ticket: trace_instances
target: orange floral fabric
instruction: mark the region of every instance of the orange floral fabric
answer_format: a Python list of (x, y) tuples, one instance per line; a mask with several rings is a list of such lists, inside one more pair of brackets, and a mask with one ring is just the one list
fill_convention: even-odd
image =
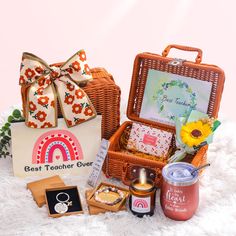
[(96, 112), (91, 102), (84, 91), (76, 84), (83, 81), (88, 81), (92, 79), (90, 70), (86, 60), (86, 54), (84, 50), (81, 50), (72, 57), (60, 67), (49, 67), (43, 60), (32, 54), (24, 53), (23, 56), (21, 66), (21, 70), (19, 82), (21, 86), (29, 86), (27, 104), (25, 104), (27, 109), (26, 112), (26, 126), (34, 128), (44, 128), (55, 127), (57, 123), (57, 97), (60, 102), (61, 109), (67, 125), (69, 127), (76, 125), (96, 116)]

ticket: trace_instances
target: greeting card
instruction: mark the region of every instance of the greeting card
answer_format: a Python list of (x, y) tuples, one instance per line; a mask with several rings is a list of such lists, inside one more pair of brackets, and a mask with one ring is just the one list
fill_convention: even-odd
[(197, 110), (202, 112), (207, 113), (212, 86), (212, 83), (207, 81), (203, 81), (192, 78), (169, 73), (150, 69), (148, 73), (140, 114), (140, 117), (150, 120), (156, 121), (162, 123), (171, 125), (175, 124), (176, 117), (188, 117), (192, 110)]
[(144, 125), (137, 123), (133, 123), (127, 145), (127, 149), (133, 150), (137, 150), (141, 152), (150, 154), (156, 156), (162, 157), (166, 157), (170, 148), (170, 146), (173, 134), (169, 132), (161, 130)]
[(24, 122), (12, 123), (11, 127), (12, 143), (13, 167), (14, 175), (19, 177), (34, 176), (51, 176), (57, 174), (68, 174), (82, 176), (86, 176), (91, 172), (93, 163), (100, 146), (101, 138), (101, 116), (97, 116), (97, 117), (74, 127), (68, 128), (63, 118), (58, 119), (58, 127), (42, 129), (32, 129), (27, 127)]

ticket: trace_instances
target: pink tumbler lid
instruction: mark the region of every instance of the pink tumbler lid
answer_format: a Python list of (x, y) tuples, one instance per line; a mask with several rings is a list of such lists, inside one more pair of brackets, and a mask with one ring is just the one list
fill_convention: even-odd
[(192, 165), (188, 163), (182, 162), (177, 162), (175, 163), (168, 164), (162, 169), (162, 173), (164, 180), (170, 184), (177, 186), (186, 186), (191, 185), (197, 182), (198, 180), (198, 171), (195, 171), (192, 175), (191, 173), (197, 168)]

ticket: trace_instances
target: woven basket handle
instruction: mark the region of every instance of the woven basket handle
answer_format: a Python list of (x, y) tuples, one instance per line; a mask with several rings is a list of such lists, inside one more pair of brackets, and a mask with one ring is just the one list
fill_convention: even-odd
[(174, 48), (180, 50), (187, 51), (196, 52), (198, 53), (196, 58), (195, 61), (198, 64), (200, 64), (202, 60), (202, 51), (201, 49), (192, 47), (179, 45), (171, 44), (166, 47), (162, 53), (163, 58), (164, 57), (167, 57), (171, 48)]

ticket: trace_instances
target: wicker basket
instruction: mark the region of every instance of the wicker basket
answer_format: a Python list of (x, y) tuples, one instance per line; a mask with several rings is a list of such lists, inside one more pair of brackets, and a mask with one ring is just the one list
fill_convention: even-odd
[(105, 69), (101, 68), (95, 68), (91, 70), (93, 76), (93, 80), (86, 85), (83, 89), (87, 94), (92, 102), (97, 112), (98, 113), (102, 114), (102, 138), (109, 139), (116, 131), (120, 125), (120, 98), (121, 92), (119, 87), (115, 83), (112, 75), (108, 73)]
[[(83, 90), (86, 92), (94, 106), (98, 114), (102, 114), (102, 137), (108, 139), (109, 139), (120, 126), (120, 96), (121, 92), (119, 87), (115, 83), (112, 75), (107, 72), (104, 68), (94, 68), (90, 70), (94, 79), (86, 84), (80, 84), (80, 86), (83, 86)], [(23, 112), (25, 115), (25, 106), (26, 102), (27, 87), (22, 86), (21, 91), (23, 106)], [(58, 117), (62, 117), (60, 106), (58, 106)], [(52, 64), (55, 66), (61, 66), (61, 62), (56, 64)]]
[[(162, 56), (160, 55), (149, 53), (142, 53), (137, 55), (134, 62), (133, 72), (128, 104), (127, 115), (130, 120), (144, 123), (144, 124), (171, 132), (175, 133), (175, 127), (145, 119), (139, 118), (144, 92), (145, 86), (149, 69), (153, 69), (194, 78), (200, 80), (208, 81), (212, 82), (212, 89), (207, 113), (212, 117), (217, 117), (224, 84), (224, 72), (219, 67), (205, 64), (201, 64), (202, 52), (200, 49), (175, 45), (170, 45), (163, 51)], [(122, 180), (124, 184), (129, 185), (133, 175), (132, 170), (136, 167), (144, 167), (155, 172), (154, 180), (155, 179), (156, 186), (160, 186), (162, 177), (161, 172), (166, 163), (160, 162), (159, 161), (146, 159), (122, 152), (119, 141), (122, 134), (128, 125), (133, 123), (130, 121), (124, 123), (110, 139), (110, 146), (105, 166), (105, 173), (107, 177), (114, 177)], [(198, 53), (196, 60), (196, 62), (185, 61), (179, 66), (169, 64), (174, 59), (167, 57), (168, 53), (171, 48), (175, 48), (187, 51), (194, 51)], [(195, 156), (188, 155), (183, 161), (191, 162), (193, 165), (198, 166), (206, 162), (207, 146), (203, 146), (196, 154)], [(171, 145), (175, 149), (175, 140)]]

